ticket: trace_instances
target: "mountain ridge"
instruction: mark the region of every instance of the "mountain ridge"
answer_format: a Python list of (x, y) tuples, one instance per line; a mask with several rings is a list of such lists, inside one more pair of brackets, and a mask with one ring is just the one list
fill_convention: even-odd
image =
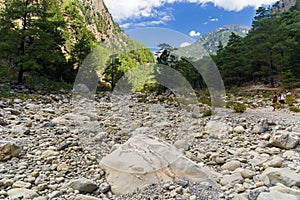
[(246, 36), (246, 35), (250, 29), (250, 27), (243, 25), (234, 24), (230, 24), (216, 29), (215, 30), (208, 33), (199, 38), (196, 42), (188, 46), (178, 48), (175, 52), (177, 54), (181, 56), (198, 58), (203, 56), (214, 55), (217, 53), (218, 47), (221, 43), (224, 46), (226, 46), (229, 40), (231, 33), (234, 33), (242, 37)]

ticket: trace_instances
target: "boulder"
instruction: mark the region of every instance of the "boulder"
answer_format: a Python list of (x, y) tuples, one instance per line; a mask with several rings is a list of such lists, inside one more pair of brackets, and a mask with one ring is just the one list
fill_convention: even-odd
[(225, 123), (224, 122), (214, 121), (209, 121), (204, 128), (204, 132), (208, 134), (208, 135), (212, 137), (221, 139), (222, 138), (226, 136), (227, 134), (232, 132), (233, 130), (233, 128)]
[(273, 146), (285, 149), (292, 149), (296, 147), (298, 145), (299, 141), (298, 133), (286, 131), (284, 130), (278, 130), (280, 131), (273, 132), (269, 141), (272, 146), (273, 144)]
[(116, 194), (124, 194), (132, 192), (138, 189), (151, 184), (169, 181), (175, 179), (184, 179), (192, 181), (205, 181), (210, 182), (213, 186), (217, 187), (216, 183), (211, 177), (212, 171), (199, 166), (187, 158), (175, 147), (155, 137), (143, 135), (136, 135), (128, 140), (127, 142), (105, 157), (100, 161), (100, 165), (106, 172), (107, 180), (111, 187), (112, 192)]
[(270, 168), (272, 167), (268, 168), (261, 174), (260, 178), (266, 185), (271, 184), (281, 183), (282, 184), (289, 187), (296, 186), (300, 187), (300, 174), (293, 171), (287, 168)]
[(74, 180), (68, 183), (68, 187), (75, 189), (73, 190), (78, 190), (80, 192), (92, 192), (98, 188), (97, 184), (94, 182), (88, 179), (83, 178), (79, 178), (79, 179)]
[(298, 200), (298, 198), (296, 196), (289, 194), (282, 193), (278, 191), (272, 191), (270, 192), (264, 192), (260, 193), (260, 194), (257, 199), (258, 200), (276, 200), (274, 199), (279, 200)]

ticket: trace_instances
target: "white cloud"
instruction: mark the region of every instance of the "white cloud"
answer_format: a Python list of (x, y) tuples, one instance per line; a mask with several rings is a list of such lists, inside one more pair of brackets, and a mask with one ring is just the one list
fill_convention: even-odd
[(120, 22), (127, 19), (137, 19), (145, 17), (154, 17), (154, 16), (158, 17), (156, 9), (161, 7), (165, 4), (170, 3), (180, 2), (191, 3), (196, 3), (204, 5), (209, 2), (214, 4), (216, 6), (221, 7), (229, 11), (239, 11), (248, 6), (256, 8), (262, 5), (269, 5), (273, 3), (277, 2), (277, 0), (103, 0), (116, 21)]
[(191, 45), (191, 43), (187, 42), (183, 42), (185, 43), (181, 43), (180, 46), (181, 47), (186, 47)]
[(200, 33), (195, 31), (196, 30), (191, 30), (193, 31), (190, 31), (189, 35), (192, 37), (197, 37), (201, 35)]
[(212, 18), (208, 21), (214, 22), (218, 22), (219, 19), (217, 18)]

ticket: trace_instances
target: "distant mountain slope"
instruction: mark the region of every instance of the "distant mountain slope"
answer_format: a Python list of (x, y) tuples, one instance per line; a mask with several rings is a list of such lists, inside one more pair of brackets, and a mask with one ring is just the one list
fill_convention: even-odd
[(272, 7), (272, 13), (280, 12), (284, 12), (289, 10), (293, 7), (295, 6), (297, 1), (299, 2), (299, 0), (279, 0), (279, 1), (275, 3)]
[(200, 38), (193, 44), (189, 46), (178, 48), (180, 49), (176, 50), (176, 54), (185, 56), (196, 57), (196, 58), (200, 56), (207, 55), (212, 55), (216, 54), (219, 45), (221, 44), (224, 46), (226, 46), (228, 42), (230, 36), (232, 32), (238, 35), (243, 37), (247, 34), (250, 29), (249, 27), (242, 25), (227, 25), (225, 26), (217, 29), (213, 31), (206, 34)]

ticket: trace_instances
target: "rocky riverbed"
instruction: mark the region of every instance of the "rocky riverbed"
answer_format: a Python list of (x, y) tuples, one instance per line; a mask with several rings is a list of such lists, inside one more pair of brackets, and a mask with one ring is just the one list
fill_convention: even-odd
[[(97, 95), (93, 104), (86, 104), (84, 99), (73, 101), (71, 94), (34, 95), (30, 98), (0, 99), (0, 199), (33, 199), (37, 200), (56, 199), (82, 199), (86, 200), (103, 199), (237, 199), (264, 200), (283, 199), (300, 200), (300, 114), (290, 112), (287, 108), (273, 112), (267, 101), (246, 102), (256, 106), (239, 115), (230, 109), (216, 109), (214, 115), (205, 117), (201, 115), (208, 107), (204, 105), (191, 105), (187, 110), (175, 102), (157, 102), (154, 97), (146, 97), (148, 101), (139, 101), (144, 95)], [(243, 103), (245, 99), (237, 99)]]

